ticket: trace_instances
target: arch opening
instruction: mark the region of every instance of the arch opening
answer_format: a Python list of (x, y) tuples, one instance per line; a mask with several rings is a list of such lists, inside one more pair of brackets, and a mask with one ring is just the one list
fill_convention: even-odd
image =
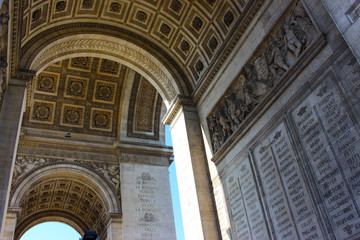
[(82, 167), (70, 164), (55, 164), (55, 165), (36, 168), (35, 171), (25, 174), (17, 185), (11, 199), (10, 206), (14, 209), (22, 209), (19, 213), (15, 231), (15, 239), (19, 239), (27, 230), (36, 225), (48, 221), (59, 221), (68, 224), (82, 234), (87, 230), (92, 229), (96, 230), (101, 237), (106, 236), (106, 226), (109, 215), (114, 213), (121, 214), (119, 199), (113, 191), (110, 185), (99, 174)]
[(73, 224), (65, 220), (59, 219), (53, 220), (48, 220), (41, 223), (38, 223), (32, 227), (27, 230), (24, 234), (20, 236), (19, 240), (31, 240), (35, 239), (40, 240), (46, 240), (50, 238), (54, 240), (72, 239), (75, 240), (80, 238), (82, 234), (82, 231), (73, 226)]

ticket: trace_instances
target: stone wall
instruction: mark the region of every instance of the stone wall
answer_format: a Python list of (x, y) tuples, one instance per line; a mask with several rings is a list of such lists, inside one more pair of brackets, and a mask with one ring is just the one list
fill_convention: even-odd
[[(360, 175), (359, 166), (360, 162), (359, 91), (359, 65), (348, 46), (341, 37), (335, 25), (320, 1), (267, 1), (244, 40), (240, 42), (232, 61), (226, 66), (214, 86), (198, 104), (198, 109), (204, 131), (204, 138), (208, 143), (207, 150), (221, 232), (223, 239), (353, 239), (360, 237), (360, 225), (358, 221), (360, 214)], [(310, 43), (305, 42), (296, 34), (297, 26), (309, 26), (306, 36), (312, 36)], [(266, 57), (273, 46), (280, 46), (277, 50), (277, 61)], [(307, 20), (303, 21), (304, 12), (298, 11), (300, 3), (305, 11)], [(284, 40), (285, 45), (279, 45), (279, 39)], [(279, 32), (283, 30), (281, 38), (277, 37)], [(261, 83), (266, 90), (261, 93)], [(275, 81), (266, 81), (275, 76)], [(221, 82), (229, 84), (220, 87)], [(299, 18), (296, 23), (292, 20)]]

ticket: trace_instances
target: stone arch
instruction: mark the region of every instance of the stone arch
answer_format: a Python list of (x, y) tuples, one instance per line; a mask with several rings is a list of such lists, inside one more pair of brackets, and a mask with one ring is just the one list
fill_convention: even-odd
[(179, 94), (181, 94), (181, 90), (178, 86), (175, 77), (168, 67), (155, 57), (153, 54), (138, 46), (125, 40), (114, 37), (95, 34), (78, 34), (61, 38), (50, 43), (46, 46), (35, 56), (31, 62), (27, 63), (26, 67), (33, 71), (40, 72), (53, 63), (66, 59), (74, 57), (85, 56), (105, 58), (121, 63), (133, 69), (143, 75), (147, 80), (153, 84), (164, 100), (167, 107), (169, 107), (171, 101)]
[(102, 200), (108, 200), (105, 204), (109, 211), (110, 212), (121, 212), (121, 206), (114, 200), (115, 196), (113, 191), (107, 182), (103, 177), (96, 173), (84, 167), (73, 164), (67, 163), (61, 163), (48, 166), (41, 167), (37, 169), (20, 180), (22, 181), (13, 189), (10, 200), (9, 207), (18, 207), (20, 202), (25, 194), (27, 189), (32, 186), (37, 182), (45, 177), (52, 177), (50, 176), (59, 177), (64, 176), (75, 179), (82, 178), (88, 181), (89, 185), (99, 192)]
[[(59, 221), (67, 224), (73, 227), (81, 234), (86, 230), (92, 228), (96, 220), (96, 227), (98, 232), (102, 235), (106, 234), (106, 222), (109, 214), (121, 214), (121, 208), (119, 198), (113, 190), (109, 183), (99, 174), (85, 167), (69, 163), (60, 163), (39, 167), (23, 176), (15, 186), (11, 196), (9, 207), (12, 209), (21, 209), (21, 214), (15, 230), (15, 239), (19, 239), (29, 228), (43, 222), (50, 221)], [(70, 199), (70, 195), (72, 187), (81, 185), (85, 188), (79, 191), (77, 203), (73, 204), (77, 206), (72, 212), (65, 207), (66, 203), (63, 203), (64, 207), (54, 207), (56, 193), (61, 188), (57, 188), (58, 183), (69, 184), (68, 188), (67, 199)], [(31, 210), (25, 202), (35, 189), (44, 189), (49, 182), (51, 183), (55, 182), (56, 187), (49, 191), (53, 196), (48, 208), (42, 210), (40, 197), (36, 202), (37, 206), (35, 208), (37, 211), (29, 213), (25, 212), (29, 209)], [(84, 193), (91, 193), (93, 202), (90, 201), (89, 206), (93, 206), (90, 211), (101, 209), (99, 219), (91, 218), (91, 212), (89, 211), (88, 216), (82, 218), (78, 211), (81, 207), (81, 203), (85, 200), (89, 200), (88, 196)], [(95, 205), (100, 207), (95, 209)], [(40, 193), (36, 196), (42, 196)]]

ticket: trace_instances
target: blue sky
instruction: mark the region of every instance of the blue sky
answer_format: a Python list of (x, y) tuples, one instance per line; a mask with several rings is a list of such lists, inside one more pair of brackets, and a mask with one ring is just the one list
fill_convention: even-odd
[[(49, 222), (45, 223), (39, 224), (30, 229), (24, 234), (20, 240), (73, 240), (77, 240), (81, 237), (77, 231), (71, 227), (69, 225), (57, 222)], [(174, 211), (175, 224), (176, 230), (177, 240), (185, 240), (183, 229), (183, 225), (182, 221), (178, 190), (176, 175), (175, 166), (174, 161), (169, 168), (169, 172), (171, 189)], [(166, 145), (172, 146), (171, 136), (170, 133), (169, 126), (166, 126)]]

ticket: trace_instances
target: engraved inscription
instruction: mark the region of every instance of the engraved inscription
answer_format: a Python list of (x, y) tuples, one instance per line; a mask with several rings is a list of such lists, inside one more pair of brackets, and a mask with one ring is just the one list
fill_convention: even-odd
[(228, 195), (228, 202), (234, 230), (233, 231), (234, 237), (237, 239), (267, 239), (269, 235), (268, 229), (265, 221), (257, 187), (254, 177), (253, 171), (250, 164), (249, 158), (247, 157), (241, 161), (241, 162), (225, 179), (225, 183)]
[(318, 239), (323, 237), (309, 194), (304, 182), (304, 179), (300, 170), (299, 163), (295, 156), (291, 142), (284, 123), (282, 123), (255, 148), (254, 154), (259, 171), (261, 180), (263, 184), (267, 206), (268, 206), (271, 218), (273, 222), (276, 236), (281, 239)]
[(236, 168), (231, 174), (227, 176), (225, 180), (228, 194), (228, 198), (229, 208), (231, 214), (231, 218), (233, 223), (234, 231), (233, 231), (236, 238), (243, 239), (251, 239), (251, 233), (249, 228), (245, 209), (244, 204), (244, 200), (240, 188), (237, 176), (239, 168)]
[(121, 191), (123, 215), (123, 239), (135, 240), (176, 239), (173, 218), (169, 184), (168, 171), (167, 167), (146, 165), (125, 163), (120, 163)]
[(298, 233), (301, 239), (318, 239), (323, 237), (318, 223), (316, 217), (308, 192), (304, 183), (304, 180), (300, 171), (299, 164), (295, 157), (291, 143), (284, 124), (282, 123), (270, 136), (272, 148), (281, 177), (284, 188), (288, 198), (289, 203), (296, 226), (298, 230)]
[(275, 231), (275, 235), (280, 239), (300, 239), (297, 235), (293, 220), (291, 215), (290, 210), (285, 194), (284, 190), (281, 184), (281, 180), (276, 165), (274, 157), (271, 150), (271, 146), (262, 144), (259, 144), (254, 150), (254, 154), (255, 160), (262, 182), (264, 192), (265, 196), (265, 200), (273, 225)]
[(138, 230), (140, 231), (142, 240), (149, 240), (160, 237), (160, 235), (158, 232), (158, 228), (160, 225), (158, 222), (157, 215), (160, 214), (160, 209), (157, 203), (155, 195), (158, 190), (156, 179), (151, 176), (149, 172), (144, 172), (136, 178), (136, 187), (137, 197), (140, 203), (135, 209), (139, 216), (139, 219), (137, 223)]
[(220, 184), (214, 187), (214, 196), (216, 204), (217, 207), (216, 207), (219, 220), (220, 229), (222, 237), (222, 239), (226, 240), (230, 240), (229, 232), (226, 230), (230, 228), (229, 219), (227, 210), (225, 200), (223, 188), (221, 184)]
[(308, 157), (310, 165), (316, 180), (317, 187), (320, 193), (327, 211), (328, 216), (334, 229), (338, 239), (345, 239), (360, 233), (359, 215), (360, 173), (360, 164), (359, 131), (353, 123), (343, 103), (330, 78), (329, 77), (306, 98), (292, 113), (293, 118), (303, 146)]
[(264, 219), (263, 212), (260, 201), (256, 183), (254, 177), (250, 164), (249, 160), (247, 157), (239, 166), (239, 170), (240, 174), (238, 180), (243, 197), (245, 207), (247, 214), (252, 237), (252, 239), (266, 239), (268, 236), (268, 230)]

